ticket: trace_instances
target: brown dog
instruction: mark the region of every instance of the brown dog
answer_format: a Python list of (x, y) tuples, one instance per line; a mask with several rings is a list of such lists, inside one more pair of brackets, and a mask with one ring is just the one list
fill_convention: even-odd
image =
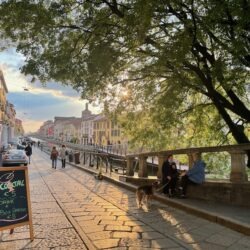
[(146, 208), (149, 209), (150, 205), (150, 200), (151, 200), (154, 193), (154, 192), (159, 185), (159, 183), (160, 182), (156, 181), (151, 184), (141, 186), (137, 188), (136, 193), (136, 199), (138, 208), (141, 208), (145, 200), (145, 202)]

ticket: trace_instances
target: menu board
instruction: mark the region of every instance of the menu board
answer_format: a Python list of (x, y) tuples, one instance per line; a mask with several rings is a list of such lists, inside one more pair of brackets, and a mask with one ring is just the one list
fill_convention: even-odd
[[(30, 230), (32, 226), (31, 219), (31, 211), (30, 201), (28, 180), (27, 167), (1, 167), (0, 170), (0, 231), (8, 228), (12, 229), (15, 227), (30, 224)], [(31, 234), (33, 238), (33, 233), (31, 230)]]

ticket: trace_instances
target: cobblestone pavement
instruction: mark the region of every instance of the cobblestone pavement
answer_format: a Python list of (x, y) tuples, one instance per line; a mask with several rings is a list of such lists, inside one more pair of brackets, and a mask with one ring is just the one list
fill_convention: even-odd
[(35, 238), (32, 244), (29, 240), (29, 232), (28, 227), (16, 228), (14, 234), (10, 235), (7, 230), (0, 234), (0, 249), (82, 249), (118, 249), (122, 250), (153, 249), (226, 249), (233, 250), (250, 249), (250, 237), (231, 230), (227, 228), (186, 213), (182, 211), (154, 201), (149, 212), (145, 209), (136, 209), (135, 194), (132, 192), (105, 181), (96, 181), (92, 175), (71, 166), (61, 169), (60, 161), (56, 170), (51, 168), (48, 156), (35, 150), (35, 154), (29, 167), (33, 221)]

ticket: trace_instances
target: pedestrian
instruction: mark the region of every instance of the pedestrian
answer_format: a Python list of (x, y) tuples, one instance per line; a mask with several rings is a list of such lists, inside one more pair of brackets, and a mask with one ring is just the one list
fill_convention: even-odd
[(53, 146), (51, 153), (50, 158), (52, 161), (52, 168), (55, 168), (56, 169), (57, 164), (58, 152), (55, 146)]
[(30, 160), (32, 153), (32, 148), (30, 144), (30, 143), (25, 147), (25, 151), (27, 156), (29, 160), (29, 164), (30, 164)]
[(65, 145), (62, 145), (62, 147), (60, 151), (60, 154), (59, 154), (61, 158), (62, 164), (62, 168), (65, 168), (66, 164), (66, 157), (68, 154), (67, 150), (66, 149)]
[(176, 164), (173, 159), (173, 155), (169, 155), (167, 158), (167, 160), (163, 163), (162, 170), (162, 183), (164, 187), (163, 189), (163, 193), (167, 195), (171, 198), (171, 197), (175, 196), (176, 192), (176, 186), (178, 181), (179, 175), (176, 165)]
[(170, 164), (171, 166), (169, 176), (170, 176), (169, 185), (168, 183), (169, 187), (169, 193), (168, 193), (170, 198), (175, 196), (176, 194), (176, 187), (179, 177), (179, 173), (177, 169), (176, 163), (174, 161)]
[(205, 178), (205, 166), (206, 166), (205, 162), (201, 160), (201, 154), (198, 152), (196, 152), (192, 154), (192, 157), (194, 162), (192, 168), (188, 170), (188, 171), (181, 174), (181, 183), (180, 187), (181, 193), (181, 198), (186, 198), (186, 194), (188, 185), (193, 184), (191, 185), (196, 185), (201, 184), (204, 182)]

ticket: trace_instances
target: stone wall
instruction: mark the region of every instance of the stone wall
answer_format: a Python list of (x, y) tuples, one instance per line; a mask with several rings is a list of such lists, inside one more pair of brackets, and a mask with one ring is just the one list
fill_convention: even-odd
[[(188, 197), (203, 200), (223, 203), (226, 204), (242, 206), (250, 207), (250, 182), (240, 183), (233, 183), (225, 181), (207, 181), (201, 185), (192, 185), (188, 186), (187, 195)], [(149, 184), (155, 181), (156, 179), (130, 177), (126, 176), (120, 176), (119, 179), (121, 181), (130, 183), (136, 186), (140, 186), (142, 185)]]
[(206, 181), (204, 184), (195, 186), (190, 185), (187, 192), (187, 196), (191, 198), (195, 198), (210, 201), (216, 201), (227, 204), (234, 205), (245, 206), (250, 207), (250, 183), (246, 182), (247, 183), (236, 183), (212, 181)]

